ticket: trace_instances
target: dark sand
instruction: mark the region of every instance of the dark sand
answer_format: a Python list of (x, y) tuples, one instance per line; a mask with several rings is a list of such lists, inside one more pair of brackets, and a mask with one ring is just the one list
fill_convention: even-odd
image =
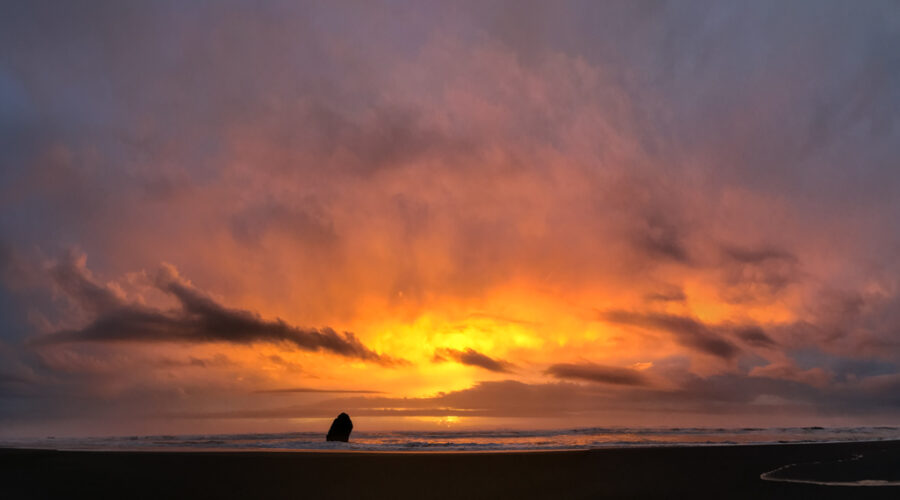
[(900, 441), (867, 443), (608, 449), (585, 451), (513, 453), (416, 453), (218, 452), (73, 452), (0, 449), (0, 498), (362, 498), (567, 498), (640, 497), (692, 498), (900, 498), (900, 487), (827, 486), (762, 480), (759, 475), (794, 462), (807, 464), (775, 473), (795, 479), (855, 481), (862, 479), (900, 480)]

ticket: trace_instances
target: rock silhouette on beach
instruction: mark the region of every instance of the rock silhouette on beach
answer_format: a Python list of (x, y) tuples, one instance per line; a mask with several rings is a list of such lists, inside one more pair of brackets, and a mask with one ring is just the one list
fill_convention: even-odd
[(353, 426), (351, 419), (346, 413), (340, 413), (337, 418), (335, 418), (326, 436), (326, 441), (337, 441), (348, 442)]

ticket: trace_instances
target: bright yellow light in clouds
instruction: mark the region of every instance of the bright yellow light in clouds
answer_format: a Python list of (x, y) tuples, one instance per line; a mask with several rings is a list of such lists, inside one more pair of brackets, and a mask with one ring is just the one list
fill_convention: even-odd
[(536, 321), (517, 315), (486, 313), (481, 307), (469, 309), (457, 305), (443, 306), (437, 305), (408, 320), (401, 320), (385, 315), (369, 319), (354, 326), (374, 349), (380, 352), (386, 352), (414, 363), (430, 362), (438, 349), (450, 349), (463, 350), (469, 348), (495, 356), (502, 356), (514, 350), (538, 350), (544, 345), (545, 340), (535, 328), (539, 325)]
[[(346, 329), (356, 332), (364, 342), (374, 350), (409, 362), (395, 367), (362, 367), (357, 371), (349, 364), (342, 364), (341, 370), (345, 376), (361, 377), (379, 390), (406, 397), (420, 397), (469, 388), (478, 381), (510, 379), (537, 381), (547, 378), (543, 373), (547, 365), (577, 358), (588, 358), (601, 361), (622, 356), (636, 357), (641, 350), (620, 333), (618, 329), (598, 320), (596, 304), (605, 302), (594, 297), (563, 299), (557, 294), (541, 293), (528, 285), (499, 289), (477, 301), (459, 302), (434, 300), (431, 304), (417, 304), (418, 314), (405, 314), (394, 305), (371, 303), (360, 312), (358, 320), (346, 325)], [(510, 372), (498, 372), (463, 364), (440, 353), (447, 349), (457, 351), (471, 349), (492, 359), (511, 363)], [(335, 373), (323, 365), (324, 370)]]
[[(713, 323), (734, 314), (723, 307), (710, 290), (697, 286), (688, 287), (688, 301), (647, 305), (639, 295), (619, 293), (598, 287), (587, 291), (571, 291), (566, 294), (548, 292), (526, 283), (502, 288), (477, 298), (463, 301), (433, 299), (417, 304), (370, 302), (346, 322), (329, 322), (338, 330), (354, 332), (366, 346), (399, 362), (386, 364), (338, 357), (326, 352), (306, 352), (287, 345), (261, 343), (248, 346), (217, 345), (215, 350), (226, 353), (231, 365), (221, 368), (232, 372), (234, 383), (248, 391), (297, 387), (306, 387), (339, 391), (375, 391), (352, 396), (360, 398), (429, 398), (472, 388), (481, 382), (509, 380), (537, 384), (556, 380), (546, 373), (549, 366), (561, 363), (593, 363), (647, 372), (654, 367), (654, 360), (690, 352), (670, 334), (638, 325), (618, 324), (604, 320), (604, 310), (631, 311), (649, 307), (657, 313), (694, 317)], [(453, 355), (470, 349), (501, 364), (501, 371)], [(443, 426), (464, 425), (458, 416), (422, 417), (417, 422)], [(313, 397), (338, 398), (343, 396), (298, 394), (284, 397), (284, 401), (304, 401)], [(707, 366), (694, 367), (712, 372), (723, 368), (712, 359), (700, 358)]]

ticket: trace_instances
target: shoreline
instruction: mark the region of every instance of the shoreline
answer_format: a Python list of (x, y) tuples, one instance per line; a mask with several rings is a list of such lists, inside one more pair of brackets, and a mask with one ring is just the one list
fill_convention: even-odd
[(806, 446), (852, 444), (870, 444), (881, 443), (900, 446), (900, 439), (870, 439), (865, 440), (797, 441), (771, 442), (756, 442), (738, 443), (734, 442), (714, 443), (678, 443), (670, 444), (662, 443), (598, 446), (578, 448), (516, 449), (474, 450), (411, 449), (407, 450), (343, 449), (308, 448), (231, 448), (175, 447), (153, 446), (129, 448), (68, 448), (17, 446), (0, 445), (0, 453), (8, 451), (42, 451), (75, 452), (126, 453), (152, 453), (156, 452), (191, 453), (279, 453), (342, 454), (409, 454), (413, 455), (428, 454), (478, 454), (583, 452), (601, 450), (660, 449), (683, 448), (758, 447), (767, 446)]

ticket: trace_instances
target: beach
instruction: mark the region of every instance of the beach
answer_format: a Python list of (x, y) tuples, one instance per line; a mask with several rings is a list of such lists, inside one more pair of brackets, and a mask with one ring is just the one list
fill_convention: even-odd
[[(877, 481), (900, 481), (900, 441), (878, 442), (614, 448), (568, 451), (475, 453), (435, 453), (341, 452), (73, 451), (0, 449), (0, 498), (279, 498), (700, 498), (898, 498), (900, 487), (865, 485)], [(838, 481), (842, 486), (810, 483)]]

